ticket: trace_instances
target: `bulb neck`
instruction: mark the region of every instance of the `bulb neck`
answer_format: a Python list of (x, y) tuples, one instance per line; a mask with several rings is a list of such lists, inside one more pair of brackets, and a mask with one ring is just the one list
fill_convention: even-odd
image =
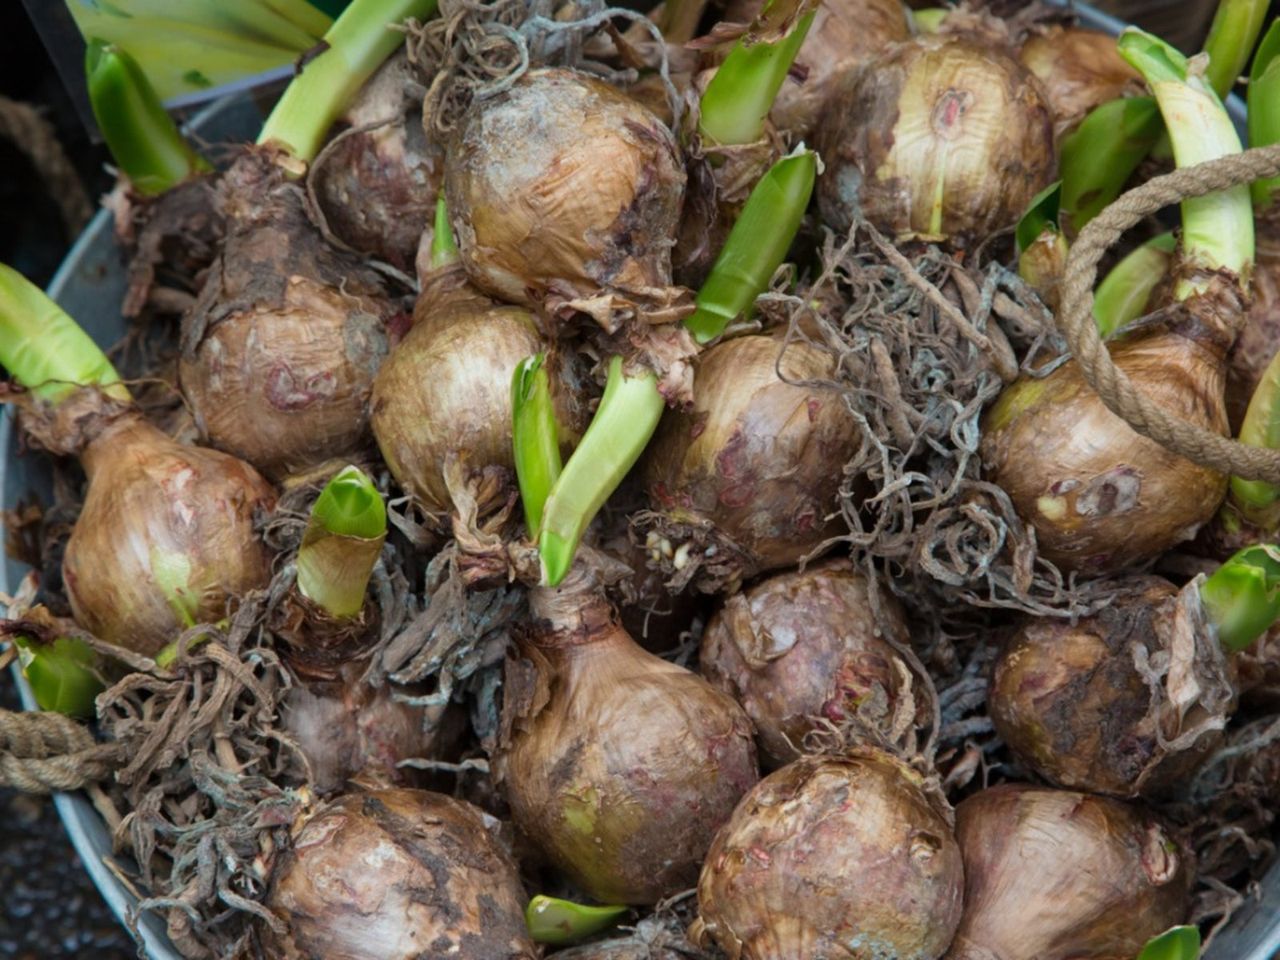
[(23, 427), (44, 449), (56, 454), (80, 458), (91, 480), (93, 475), (94, 464), (119, 455), (127, 445), (168, 440), (167, 436), (146, 421), (134, 405), (116, 399), (97, 387), (84, 387), (76, 390), (54, 405), (38, 402), (22, 405)]
[(295, 675), (309, 684), (347, 683), (344, 672), (367, 652), (377, 639), (380, 620), (376, 607), (369, 603), (354, 617), (335, 618), (294, 588), (276, 609), (273, 631), (287, 642), (285, 658)]
[[(216, 201), (221, 213), (238, 228), (245, 229), (276, 222), (282, 218), (283, 211), (288, 209), (289, 223), (306, 223), (305, 212), (299, 194), (281, 189), (287, 184), (287, 179), (278, 162), (279, 152), (273, 147), (252, 146), (245, 149), (219, 179)], [(293, 201), (287, 206), (284, 197)]]
[(1178, 267), (1173, 286), (1176, 290), (1187, 280), (1200, 291), (1183, 300), (1176, 312), (1177, 318), (1170, 327), (1173, 331), (1200, 344), (1224, 360), (1247, 319), (1247, 296), (1236, 274), (1229, 270), (1208, 271), (1185, 262)]
[(432, 270), (420, 279), (421, 291), (415, 303), (413, 314), (413, 325), (418, 325), (445, 312), (461, 307), (471, 307), (483, 309), (493, 305), (494, 301), (482, 293), (471, 284), (464, 268), (460, 262), (456, 261)]
[(536, 625), (530, 638), (537, 646), (545, 648), (561, 648), (586, 645), (606, 640), (620, 631), (615, 610), (603, 592), (597, 575), (587, 563), (580, 562), (575, 564), (559, 585), (554, 587), (540, 586), (529, 590), (530, 613)]

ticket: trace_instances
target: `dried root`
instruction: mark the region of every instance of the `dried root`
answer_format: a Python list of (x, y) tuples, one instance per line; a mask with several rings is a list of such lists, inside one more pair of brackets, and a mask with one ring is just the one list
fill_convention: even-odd
[(624, 8), (608, 6), (601, 0), (575, 0), (571, 4), (553, 0), (442, 0), (439, 16), (425, 23), (408, 22), (408, 57), (427, 87), (423, 114), (429, 139), (445, 142), (472, 101), (497, 95), (510, 87), (532, 66), (565, 66), (600, 77), (623, 88), (640, 79), (635, 67), (619, 67), (596, 57), (599, 45), (590, 41), (618, 39), (615, 22), (622, 19), (651, 34), (659, 61), (657, 72), (665, 89), (670, 110), (678, 122), (684, 106), (670, 79), (665, 49), (657, 28), (643, 14)]
[(1073, 582), (1036, 553), (1034, 533), (1022, 523), (1004, 491), (982, 479), (979, 450), (981, 414), (1007, 381), (1029, 367), (1054, 338), (1048, 313), (1019, 278), (994, 262), (978, 274), (936, 247), (918, 246), (901, 251), (863, 224), (839, 245), (829, 235), (822, 251), (822, 271), (801, 297), (775, 292), (764, 297), (764, 312), (771, 322), (789, 324), (789, 338), (803, 338), (831, 352), (838, 362), (837, 382), (861, 435), (861, 447), (846, 467), (841, 506), (853, 552), (886, 576), (896, 592), (935, 608), (961, 601), (969, 605), (1055, 616), (1077, 616), (1097, 608), (1106, 600), (1106, 591)]
[(105, 736), (125, 745), (128, 763), (116, 772), (116, 802), (129, 811), (113, 830), (116, 848), (130, 850), (136, 863), (138, 884), (149, 894), (138, 908), (164, 911), (175, 944), (188, 957), (230, 956), (246, 934), (247, 922), (254, 915), (272, 923), (261, 903), (276, 846), (286, 841), (289, 824), (310, 800), (304, 785), (289, 786), (284, 775), (292, 750), (276, 729), (277, 705), (293, 681), (257, 628), (266, 602), (262, 594), (243, 606), (226, 629), (206, 625), (189, 630), (177, 641), (184, 652), (172, 670), (157, 667), (129, 674), (99, 697), (99, 719)]

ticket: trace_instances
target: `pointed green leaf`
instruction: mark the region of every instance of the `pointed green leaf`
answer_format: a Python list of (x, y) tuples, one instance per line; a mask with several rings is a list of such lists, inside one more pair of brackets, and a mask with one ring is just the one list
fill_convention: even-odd
[(37, 703), (42, 710), (59, 712), (75, 718), (92, 718), (95, 713), (95, 698), (105, 687), (98, 673), (99, 658), (95, 651), (81, 640), (71, 637), (59, 637), (50, 644), (42, 644), (29, 637), (15, 636), (13, 640), (17, 648), (22, 671), (31, 688)]
[(615, 925), (629, 913), (629, 906), (590, 906), (537, 894), (531, 901), (526, 910), (526, 923), (533, 940), (538, 943), (560, 946), (573, 944)]
[(1217, 630), (1220, 643), (1230, 651), (1239, 651), (1247, 648), (1280, 617), (1280, 546), (1267, 544), (1244, 548), (1231, 557), (1201, 585), (1201, 599), (1208, 618)]
[(1059, 232), (1059, 220), (1062, 192), (1062, 181), (1058, 180), (1047, 187), (1033, 198), (1018, 224), (1015, 233), (1018, 253), (1024, 251), (1036, 241), (1046, 229), (1051, 229), (1055, 232)]
[(1201, 944), (1201, 940), (1198, 928), (1194, 926), (1177, 926), (1149, 941), (1136, 960), (1198, 960)]

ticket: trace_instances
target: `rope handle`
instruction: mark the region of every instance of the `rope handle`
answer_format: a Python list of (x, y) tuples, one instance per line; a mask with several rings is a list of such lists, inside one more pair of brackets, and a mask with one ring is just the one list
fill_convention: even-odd
[(87, 728), (68, 717), (55, 712), (17, 712), (0, 709), (0, 787), (10, 787), (26, 793), (47, 794), (56, 791), (73, 791), (109, 777), (120, 759), (119, 744), (96, 742)]
[(74, 237), (93, 213), (93, 207), (85, 187), (58, 138), (52, 124), (31, 105), (0, 95), (0, 137), (8, 140), (28, 157), (36, 171), (44, 181), (48, 194), (57, 204), (69, 237)]
[(1070, 249), (1064, 274), (1062, 302), (1058, 325), (1084, 375), (1110, 411), (1123, 419), (1137, 432), (1193, 462), (1229, 475), (1280, 484), (1280, 450), (1248, 446), (1167, 414), (1135, 387), (1129, 377), (1115, 367), (1093, 321), (1094, 290), (1099, 261), (1125, 231), (1164, 206), (1280, 174), (1280, 143), (1234, 154), (1158, 176), (1119, 197), (1086, 225)]

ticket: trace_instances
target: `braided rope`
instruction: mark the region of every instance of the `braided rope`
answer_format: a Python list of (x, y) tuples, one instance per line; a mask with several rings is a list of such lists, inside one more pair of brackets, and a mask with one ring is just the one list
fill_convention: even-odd
[(0, 709), (0, 786), (34, 794), (76, 790), (110, 776), (119, 759), (119, 745), (96, 743), (86, 727), (61, 714), (52, 712), (14, 712)]
[(93, 208), (84, 186), (57, 137), (51, 124), (29, 105), (0, 95), (0, 137), (10, 141), (26, 154), (45, 183), (49, 194), (57, 204), (68, 235), (74, 237), (92, 214)]
[(1197, 464), (1234, 476), (1280, 484), (1280, 451), (1247, 446), (1168, 414), (1137, 389), (1127, 375), (1116, 369), (1093, 321), (1093, 292), (1099, 260), (1127, 229), (1158, 210), (1174, 203), (1280, 174), (1280, 144), (1234, 154), (1157, 177), (1119, 197), (1084, 227), (1070, 251), (1065, 271), (1059, 326), (1085, 377), (1111, 411), (1125, 420), (1134, 430)]

